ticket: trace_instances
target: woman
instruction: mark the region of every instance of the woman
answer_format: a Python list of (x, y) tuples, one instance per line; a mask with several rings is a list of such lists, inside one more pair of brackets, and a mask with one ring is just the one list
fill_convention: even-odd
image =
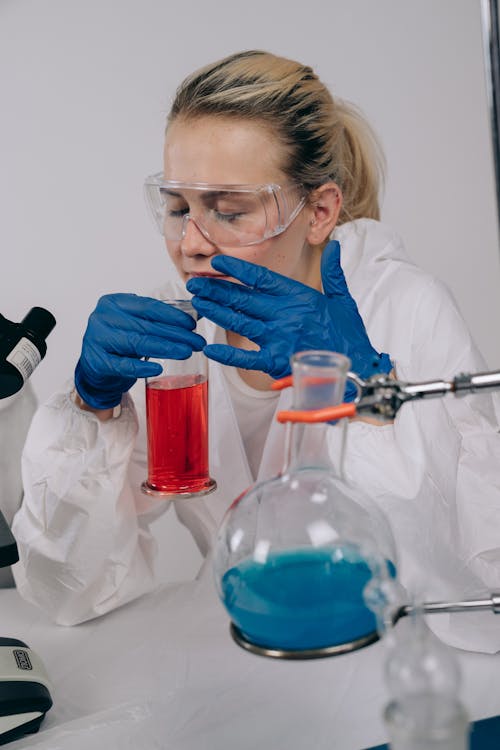
[[(211, 471), (218, 481), (218, 492), (190, 501), (176, 501), (176, 512), (206, 556), (221, 517), (232, 500), (254, 480), (276, 475), (282, 464), (283, 430), (272, 418), (289, 396), (269, 391), (272, 380), (288, 373), (290, 354), (307, 348), (344, 351), (360, 375), (393, 371), (402, 380), (422, 380), (484, 369), (484, 364), (447, 290), (408, 260), (396, 234), (379, 222), (378, 193), (381, 157), (371, 130), (354, 108), (334, 99), (309, 67), (261, 51), (238, 53), (194, 73), (179, 87), (167, 124), (162, 175), (149, 178), (145, 186), (181, 281), (162, 290), (167, 297), (192, 296), (194, 308), (203, 316), (201, 336), (188, 316), (155, 299), (126, 294), (103, 297), (90, 317), (73, 383), (40, 409), (31, 427), (24, 458), (26, 497), (13, 525), (22, 557), (15, 576), (22, 595), (47, 609), (59, 623), (71, 624), (102, 614), (154, 587), (155, 542), (149, 525), (167, 505), (140, 494), (140, 485), (146, 474), (143, 385), (140, 379), (157, 373), (157, 365), (140, 357), (183, 358), (202, 348), (211, 362)], [(346, 472), (372, 495), (389, 517), (398, 545), (400, 581), (410, 589), (434, 598), (458, 597), (500, 584), (500, 545), (494, 523), (500, 527), (500, 496), (494, 458), (499, 455), (499, 437), (491, 396), (405, 406), (393, 424), (382, 426), (359, 420), (351, 425)], [(500, 649), (500, 637), (486, 620), (472, 626), (470, 616), (453, 623), (447, 639), (465, 647), (492, 650)], [(332, 453), (338, 449), (339, 430), (332, 426), (328, 439)]]

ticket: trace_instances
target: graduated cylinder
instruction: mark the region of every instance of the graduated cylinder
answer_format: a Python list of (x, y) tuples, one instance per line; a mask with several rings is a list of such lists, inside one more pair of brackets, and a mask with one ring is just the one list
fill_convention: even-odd
[[(209, 475), (208, 392), (208, 369), (206, 357), (200, 352), (193, 352), (189, 358), (184, 360), (162, 359), (149, 360), (161, 363), (163, 373), (146, 379), (146, 410), (148, 457), (148, 476), (142, 487), (143, 491), (150, 495), (191, 497), (207, 494), (215, 489), (216, 483)], [(170, 300), (165, 302), (195, 317), (195, 312), (188, 300)]]

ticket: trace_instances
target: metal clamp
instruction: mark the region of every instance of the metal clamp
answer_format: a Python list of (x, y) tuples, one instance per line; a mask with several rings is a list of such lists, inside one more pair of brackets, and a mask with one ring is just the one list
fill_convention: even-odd
[[(387, 375), (376, 375), (366, 380), (349, 371), (347, 379), (355, 385), (358, 393), (353, 402), (309, 411), (291, 410), (278, 412), (277, 419), (281, 422), (328, 422), (347, 417), (353, 417), (359, 414), (373, 417), (381, 421), (392, 421), (403, 404), (412, 401), (441, 397), (451, 393), (457, 396), (500, 389), (500, 371), (472, 374), (460, 374), (450, 381), (440, 380), (412, 383), (401, 381)], [(293, 384), (292, 375), (272, 383), (273, 390), (280, 390)]]

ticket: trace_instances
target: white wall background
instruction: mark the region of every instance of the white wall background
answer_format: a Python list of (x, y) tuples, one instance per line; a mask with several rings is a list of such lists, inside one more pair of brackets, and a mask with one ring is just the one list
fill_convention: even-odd
[(402, 235), (414, 259), (448, 282), (490, 366), (500, 368), (500, 268), (491, 145), (484, 79), (479, 0), (331, 0), (310, 5), (300, 0), (230, 0), (178, 2), (167, 0), (0, 0), (0, 168), (1, 312), (9, 318), (19, 320), (31, 305), (47, 305), (59, 322), (48, 341), (49, 354), (32, 379), (40, 398), (44, 398), (72, 371), (87, 318), (100, 293), (115, 291), (149, 292), (170, 270), (161, 240), (149, 220), (142, 197), (142, 178), (160, 167), (164, 120), (173, 91), (184, 75), (200, 65), (238, 49), (260, 47), (311, 63), (332, 90), (362, 107), (379, 132), (388, 157), (388, 177), (383, 215)]
[(189, 0), (0, 0), (0, 179), (1, 313), (18, 321), (32, 305), (48, 306), (59, 322), (48, 340), (48, 356), (31, 379), (41, 400), (73, 372), (87, 318), (100, 294), (119, 290), (146, 293), (171, 271), (163, 246), (146, 213), (142, 195), (142, 178), (160, 168), (164, 121), (175, 86), (192, 69), (236, 50), (261, 47), (311, 64), (334, 92), (360, 105), (377, 129), (387, 153), (388, 171), (383, 217), (401, 233), (414, 260), (447, 282), (491, 367), (500, 368), (500, 269), (491, 142), (485, 88), (479, 0), (320, 0), (312, 4), (299, 0)]

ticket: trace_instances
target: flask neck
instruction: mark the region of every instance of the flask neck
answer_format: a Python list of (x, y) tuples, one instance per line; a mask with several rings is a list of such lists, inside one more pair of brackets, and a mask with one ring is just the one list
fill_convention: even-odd
[(341, 430), (340, 448), (334, 453), (328, 440), (328, 431), (335, 428), (328, 424), (318, 424), (288, 423), (287, 428), (287, 448), (283, 473), (305, 469), (318, 469), (327, 471), (339, 477), (343, 477), (343, 468), (347, 430), (346, 420), (335, 429)]
[[(294, 408), (300, 410), (318, 409), (339, 404), (343, 398), (347, 373), (351, 362), (341, 354), (325, 351), (309, 351), (296, 354), (292, 359), (293, 383), (293, 400)], [(289, 423), (287, 427), (287, 439), (284, 473), (307, 468), (322, 469), (343, 477), (343, 461), (346, 439), (346, 420), (338, 427), (342, 432), (338, 450), (332, 457), (332, 447), (337, 441), (328, 441), (328, 432), (335, 428), (327, 423)]]

